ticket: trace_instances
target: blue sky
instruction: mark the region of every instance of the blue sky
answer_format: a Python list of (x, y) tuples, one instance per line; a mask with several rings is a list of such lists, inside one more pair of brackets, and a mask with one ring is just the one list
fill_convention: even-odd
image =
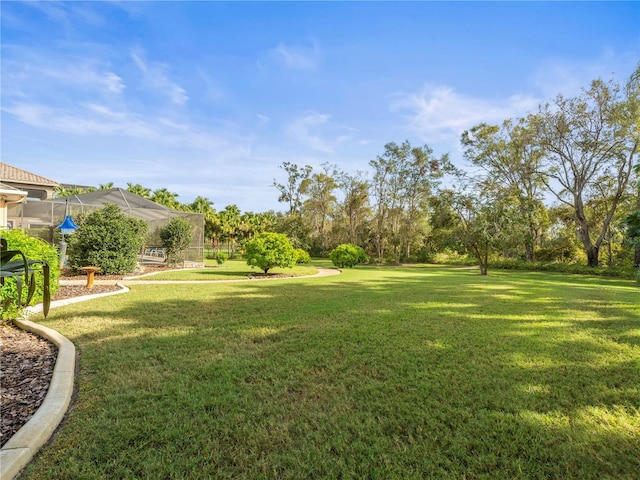
[(464, 166), (459, 145), (460, 132), (481, 122), (496, 123), (532, 112), (558, 94), (574, 95), (596, 78), (626, 80), (640, 59), (640, 2), (350, 2), (17, 2), (1, 1), (1, 161), (61, 182), (89, 185), (111, 182), (125, 188), (128, 181), (154, 189), (165, 187), (179, 195), (178, 200), (187, 203), (199, 195), (210, 198), (218, 210), (235, 203), (243, 211), (284, 210), (272, 180), (285, 180), (280, 165), (286, 161), (318, 168), (327, 161), (350, 173), (369, 170), (368, 161), (383, 153), (385, 143), (409, 140), (414, 146), (428, 144), (437, 156), (448, 152), (456, 165)]

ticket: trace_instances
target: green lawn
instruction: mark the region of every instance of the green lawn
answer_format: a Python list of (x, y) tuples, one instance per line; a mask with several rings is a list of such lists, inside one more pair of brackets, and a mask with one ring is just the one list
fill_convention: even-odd
[(80, 349), (78, 398), (62, 430), (25, 473), (24, 479), (304, 479), (308, 478), (633, 479), (640, 473), (640, 287), (631, 281), (554, 274), (494, 271), (486, 278), (464, 268), (428, 267), (387, 268), (358, 267), (339, 276), (282, 281), (133, 287), (130, 293), (56, 309), (42, 323), (61, 331)]
[[(180, 270), (164, 273), (158, 273), (141, 279), (156, 280), (230, 280), (247, 279), (248, 274), (254, 274), (259, 275), (263, 273), (260, 269), (251, 267), (247, 265), (246, 260), (229, 260), (219, 267), (214, 260), (206, 260), (205, 263), (206, 268)], [(276, 268), (269, 270), (268, 274), (283, 274), (297, 276), (313, 275), (317, 273), (317, 269), (313, 266), (307, 265), (300, 265), (292, 268)]]

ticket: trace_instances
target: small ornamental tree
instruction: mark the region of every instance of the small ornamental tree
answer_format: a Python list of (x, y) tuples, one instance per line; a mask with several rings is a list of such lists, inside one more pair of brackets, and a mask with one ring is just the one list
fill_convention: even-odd
[(100, 266), (99, 274), (109, 275), (129, 273), (135, 269), (138, 255), (144, 242), (148, 227), (145, 221), (139, 219), (125, 216), (116, 204), (107, 204), (102, 208), (91, 213), (80, 222), (80, 227), (75, 234), (69, 237), (69, 264), (74, 270), (86, 266)]
[(184, 253), (191, 243), (193, 236), (193, 226), (186, 220), (180, 217), (175, 217), (169, 221), (166, 225), (159, 230), (159, 234), (162, 241), (162, 245), (167, 251), (167, 257), (168, 263), (174, 265), (184, 261)]
[(228, 254), (227, 253), (222, 251), (217, 251), (219, 252), (216, 252), (215, 258), (218, 265), (223, 265), (228, 258)]
[(273, 233), (266, 232), (255, 235), (253, 239), (249, 240), (245, 245), (247, 264), (253, 267), (259, 267), (266, 275), (270, 269), (277, 267), (286, 268), (291, 268), (295, 265), (298, 258), (298, 254), (293, 246), (291, 242), (285, 234)]
[(308, 252), (300, 248), (299, 247), (296, 251), (297, 256), (296, 263), (299, 264), (310, 264), (311, 262), (311, 257)]
[(365, 263), (368, 259), (366, 253), (362, 247), (352, 244), (340, 244), (330, 252), (329, 258), (335, 266), (342, 268), (347, 267), (351, 268), (360, 263)]

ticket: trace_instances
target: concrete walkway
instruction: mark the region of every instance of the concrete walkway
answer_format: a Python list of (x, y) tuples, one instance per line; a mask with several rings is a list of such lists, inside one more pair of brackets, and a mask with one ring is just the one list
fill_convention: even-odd
[[(56, 331), (25, 319), (14, 320), (15, 326), (36, 334), (54, 343), (58, 349), (57, 358), (49, 388), (45, 399), (31, 419), (16, 432), (0, 450), (0, 480), (13, 480), (28, 464), (43, 445), (49, 440), (64, 417), (71, 403), (74, 386), (76, 356), (75, 347), (72, 342)], [(248, 279), (224, 280), (198, 280), (194, 281), (150, 280), (145, 279), (159, 272), (136, 277), (129, 277), (122, 280), (95, 280), (94, 285), (121, 285), (122, 289), (118, 291), (78, 297), (51, 302), (51, 309), (96, 298), (125, 293), (130, 290), (125, 285), (142, 284), (166, 284), (223, 283), (261, 281)], [(341, 274), (341, 270), (317, 267), (319, 271), (315, 275), (296, 277), (266, 279), (262, 281), (288, 280)], [(60, 285), (86, 285), (86, 280), (61, 280)], [(42, 312), (42, 304), (26, 308), (26, 315)]]
[[(215, 280), (153, 280), (152, 277), (159, 274), (180, 271), (180, 272), (192, 270), (202, 270), (202, 268), (171, 270), (164, 272), (154, 272), (138, 276), (123, 277), (121, 280), (100, 280), (98, 275), (93, 285), (113, 285), (120, 284), (125, 285), (148, 284), (205, 284), (228, 283), (233, 283), (253, 281), (274, 281), (278, 280), (282, 281), (299, 279), (304, 278), (311, 278), (337, 275), (341, 273), (340, 269), (317, 267), (318, 273), (311, 275), (290, 277), (282, 278), (284, 277), (253, 279), (247, 278), (243, 279)], [(64, 280), (60, 280), (60, 285), (86, 285), (86, 280)]]

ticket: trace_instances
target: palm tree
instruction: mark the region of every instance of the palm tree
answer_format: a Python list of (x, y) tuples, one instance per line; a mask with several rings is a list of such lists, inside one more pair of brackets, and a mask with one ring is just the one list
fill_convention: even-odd
[(138, 184), (127, 183), (127, 188), (126, 190), (139, 196), (148, 199), (152, 198), (151, 197), (151, 189), (143, 187), (142, 185)]
[(166, 188), (162, 188), (154, 191), (150, 199), (156, 203), (160, 204), (172, 209), (179, 209), (180, 205), (181, 204), (177, 201), (178, 193), (169, 192)]

